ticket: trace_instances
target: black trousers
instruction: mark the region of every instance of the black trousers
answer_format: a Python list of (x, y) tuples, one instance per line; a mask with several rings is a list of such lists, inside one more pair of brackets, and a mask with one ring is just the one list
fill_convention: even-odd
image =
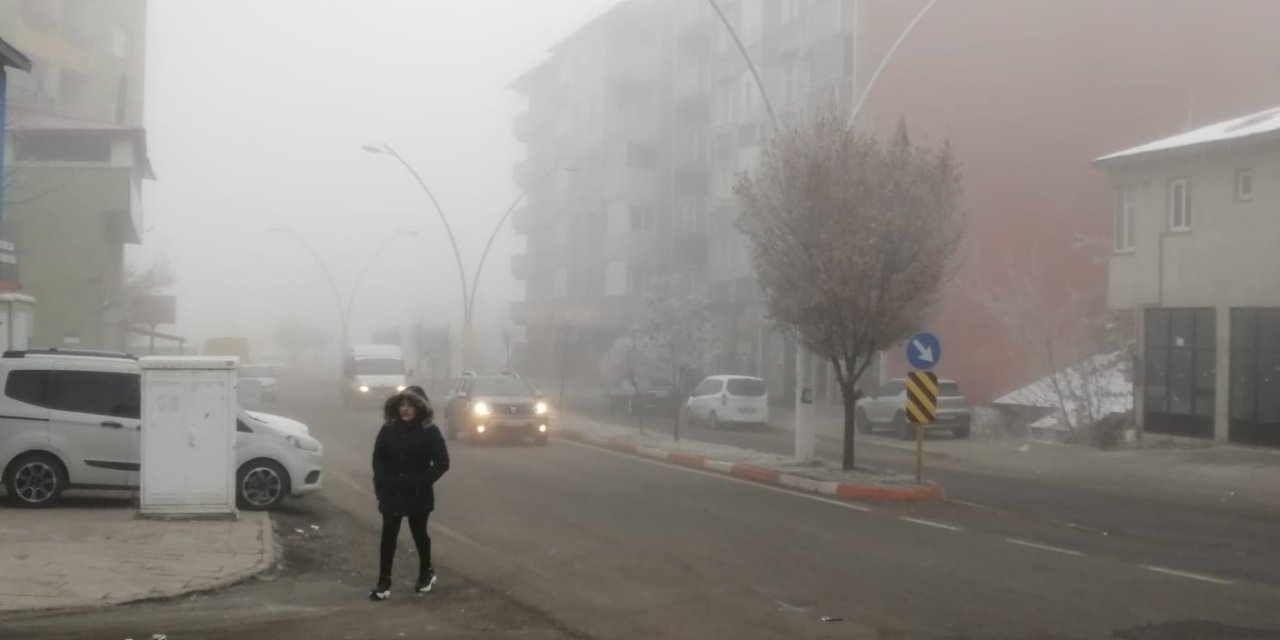
[(420, 575), (424, 574), (431, 569), (431, 541), (426, 529), (429, 514), (410, 515), (406, 516), (392, 513), (384, 513), (383, 518), (380, 551), (379, 577), (389, 579), (392, 574), (392, 567), (402, 518), (407, 518), (410, 532), (413, 538), (419, 558), (419, 567)]

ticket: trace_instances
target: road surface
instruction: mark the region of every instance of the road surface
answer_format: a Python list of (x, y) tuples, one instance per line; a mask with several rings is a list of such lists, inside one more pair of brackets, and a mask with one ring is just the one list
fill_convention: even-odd
[[(638, 639), (665, 638), (1129, 638), (1280, 638), (1280, 593), (1270, 564), (1252, 574), (1247, 559), (1235, 562), (1228, 539), (1217, 549), (1184, 549), (1174, 540), (1112, 535), (1062, 525), (1030, 515), (946, 502), (906, 506), (836, 502), (557, 440), (547, 447), (453, 445), (454, 468), (438, 486), (438, 511), (431, 521), (442, 588), (439, 601), (364, 603), (371, 576), (377, 515), (369, 491), (369, 453), (379, 421), (374, 412), (345, 412), (320, 386), (292, 396), (279, 411), (306, 421), (326, 446), (326, 504), (350, 520), (351, 540), (332, 550), (349, 579), (320, 588), (268, 591), (261, 629), (290, 615), (287, 607), (332, 607), (341, 611), (317, 637), (396, 637), (390, 627), (376, 635), (350, 635), (348, 621), (435, 615), (430, 608), (462, 596), (443, 589), (468, 587), (477, 609), (431, 637), (559, 637)], [(170, 633), (169, 638), (261, 637), (232, 626), (224, 598), (253, 598), (242, 588), (175, 612), (171, 603), (135, 608), (131, 615), (201, 622), (200, 635)], [(69, 634), (68, 629), (110, 629), (110, 613), (26, 622), (23, 637), (107, 637)], [(500, 609), (503, 602), (521, 614), (487, 635), (464, 624)], [(1242, 539), (1266, 533), (1223, 525), (1225, 533)], [(414, 577), (403, 567), (396, 577), (400, 586)]]

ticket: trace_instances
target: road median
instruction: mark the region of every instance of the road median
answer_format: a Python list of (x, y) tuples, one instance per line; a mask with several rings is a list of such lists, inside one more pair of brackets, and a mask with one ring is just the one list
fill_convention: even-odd
[(806, 464), (787, 457), (734, 447), (685, 440), (677, 441), (664, 434), (595, 422), (584, 419), (571, 419), (557, 429), (557, 434), (564, 439), (620, 452), (793, 490), (852, 500), (915, 501), (943, 498), (943, 487), (933, 483), (917, 484), (913, 478), (893, 473), (860, 467), (852, 471), (845, 471), (818, 461)]

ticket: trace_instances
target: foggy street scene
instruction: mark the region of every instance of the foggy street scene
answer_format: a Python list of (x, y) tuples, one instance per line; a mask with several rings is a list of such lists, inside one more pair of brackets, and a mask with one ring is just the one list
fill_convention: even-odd
[(1007, 640), (1280, 640), (1280, 44), (1277, 0), (0, 0), (0, 168), (0, 640), (726, 639)]

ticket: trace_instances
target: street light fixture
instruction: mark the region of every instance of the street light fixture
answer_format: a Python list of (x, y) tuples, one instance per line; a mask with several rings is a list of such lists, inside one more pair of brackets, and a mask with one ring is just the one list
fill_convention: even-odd
[(364, 151), (375, 154), (392, 156), (409, 172), (426, 193), (446, 230), (452, 247), (461, 283), (463, 310), (463, 324), (462, 367), (466, 368), (471, 366), (472, 354), (472, 325), (475, 297), (483, 267), (493, 243), (504, 225), (519, 204), (533, 188), (558, 171), (577, 172), (577, 167), (561, 166), (557, 165), (548, 170), (527, 187), (520, 192), (495, 225), (482, 252), (470, 283), (467, 279), (460, 250), (446, 215), (429, 187), (414, 168), (388, 144), (384, 143), (380, 146), (366, 144), (361, 147)]

